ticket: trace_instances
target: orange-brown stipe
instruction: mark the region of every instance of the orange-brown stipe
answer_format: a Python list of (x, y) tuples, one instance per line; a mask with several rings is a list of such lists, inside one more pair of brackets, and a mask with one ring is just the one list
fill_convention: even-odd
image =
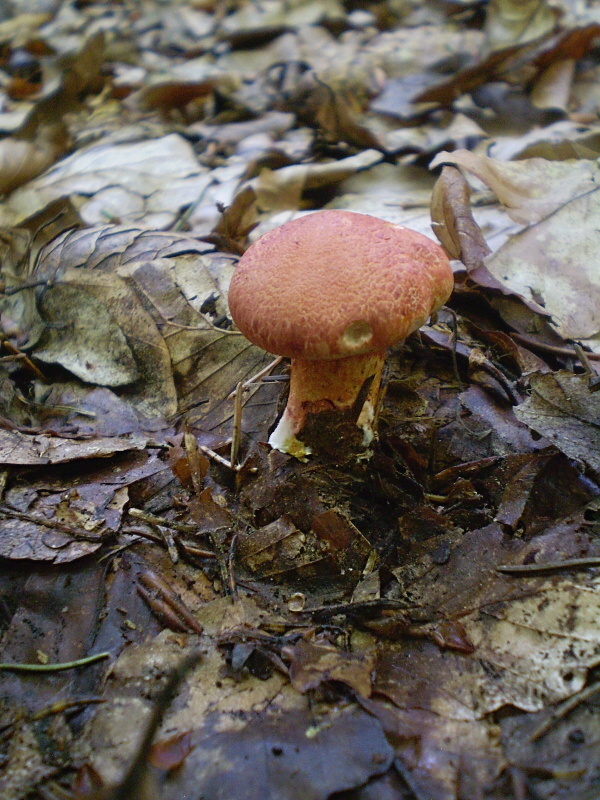
[[(441, 247), (423, 235), (370, 216), (346, 211), (328, 210), (303, 216), (267, 233), (250, 247), (239, 262), (229, 290), (229, 306), (236, 325), (247, 338), (267, 351), (293, 359), (290, 399), (282, 420), (270, 440), (272, 446), (300, 456), (303, 446), (296, 438), (304, 423), (306, 412), (299, 411), (309, 402), (313, 411), (321, 407), (347, 408), (353, 404), (364, 381), (374, 375), (373, 386), (378, 386), (382, 361), (380, 354), (418, 328), (447, 300), (453, 288), (453, 277), (448, 259)], [(328, 380), (324, 397), (316, 398), (315, 393), (319, 380), (306, 378), (312, 361), (315, 374), (331, 369), (327, 364), (331, 359), (349, 361), (337, 370), (345, 375), (346, 386), (336, 386), (336, 379)], [(368, 413), (358, 421), (365, 431), (365, 444), (374, 436)], [(302, 363), (303, 378), (294, 380), (294, 363)], [(304, 384), (310, 396), (304, 397)]]

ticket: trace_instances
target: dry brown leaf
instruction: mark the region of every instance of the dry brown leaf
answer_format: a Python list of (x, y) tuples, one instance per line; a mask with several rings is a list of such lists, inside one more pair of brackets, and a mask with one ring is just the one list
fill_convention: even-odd
[(100, 437), (92, 439), (77, 440), (42, 434), (26, 434), (15, 431), (0, 430), (0, 463), (16, 465), (42, 465), (62, 463), (82, 458), (95, 458), (108, 456), (120, 452), (143, 449), (147, 444), (149, 436), (135, 433), (129, 437)]
[(586, 341), (593, 350), (600, 350), (600, 297), (596, 271), (596, 262), (600, 253), (600, 233), (586, 222), (600, 209), (600, 194), (598, 190), (600, 167), (596, 162), (580, 161), (559, 162), (534, 159), (511, 163), (497, 161), (465, 151), (439, 155), (432, 164), (453, 163), (475, 175), (494, 191), (512, 218), (531, 225), (514, 236), (487, 260), (488, 269), (506, 286), (527, 299), (543, 304), (559, 334), (564, 338)]
[(290, 661), (290, 679), (295, 689), (303, 693), (316, 688), (324, 682), (333, 681), (342, 683), (350, 687), (363, 699), (371, 695), (372, 674), (376, 658), (373, 653), (356, 654), (342, 651), (325, 641), (308, 641), (303, 639), (295, 646), (287, 649), (283, 656)]
[(264, 169), (257, 178), (253, 179), (250, 183), (255, 192), (260, 210), (273, 212), (285, 209), (296, 209), (300, 208), (302, 193), (307, 189), (315, 189), (339, 182), (363, 170), (368, 169), (381, 161), (383, 157), (381, 152), (370, 149), (341, 160), (322, 163), (302, 164), (294, 165), (275, 170)]
[(482, 266), (490, 250), (479, 227), (472, 216), (470, 205), (470, 187), (459, 172), (449, 167), (443, 167), (441, 174), (434, 187), (431, 199), (432, 228), (448, 254), (452, 258), (462, 260), (469, 272)]
[(539, 222), (560, 209), (569, 202), (593, 193), (597, 188), (600, 177), (600, 166), (592, 161), (554, 162), (539, 158), (516, 162), (500, 161), (463, 150), (452, 153), (440, 153), (430, 164), (431, 169), (443, 164), (454, 164), (476, 176), (495, 193), (511, 218), (522, 224), (531, 224)]
[(41, 173), (55, 162), (66, 150), (69, 144), (69, 136), (65, 126), (60, 122), (41, 125), (38, 129), (33, 139), (11, 136), (0, 140), (0, 193), (5, 194), (9, 193)]
[(600, 394), (591, 392), (588, 377), (563, 370), (552, 374), (534, 374), (529, 377), (532, 391), (528, 401), (514, 409), (516, 417), (550, 441), (569, 457), (584, 463), (600, 475)]
[(424, 542), (420, 558), (394, 571), (405, 593), (410, 592), (411, 604), (428, 608), (460, 621), (475, 649), (471, 656), (441, 650), (420, 641), (410, 652), (389, 650), (384, 654), (387, 694), (401, 707), (426, 709), (453, 719), (476, 720), (507, 704), (533, 712), (569, 696), (583, 688), (588, 670), (600, 659), (599, 636), (594, 621), (600, 604), (599, 581), (593, 574), (552, 573), (516, 578), (496, 572), (496, 566), (562, 558), (556, 554), (557, 538), (567, 554), (580, 552), (581, 535), (576, 532), (548, 532), (516, 546), (496, 523), (461, 537), (444, 566), (435, 565), (435, 554)]

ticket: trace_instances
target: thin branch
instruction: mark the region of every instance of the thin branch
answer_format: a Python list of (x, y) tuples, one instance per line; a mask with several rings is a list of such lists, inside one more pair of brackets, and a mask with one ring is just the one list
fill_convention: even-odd
[(103, 659), (108, 658), (112, 655), (108, 652), (102, 652), (75, 661), (52, 664), (0, 663), (0, 670), (24, 672), (45, 672), (49, 673), (77, 668), (81, 666), (85, 666)]
[(495, 567), (496, 571), (509, 574), (531, 574), (555, 571), (566, 569), (579, 569), (600, 566), (600, 556), (576, 558), (553, 562), (524, 564), (518, 565), (499, 565)]

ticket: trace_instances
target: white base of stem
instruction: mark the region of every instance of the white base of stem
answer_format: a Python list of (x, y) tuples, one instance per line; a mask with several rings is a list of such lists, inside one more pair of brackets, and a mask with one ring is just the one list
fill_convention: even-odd
[(366, 448), (375, 437), (376, 413), (385, 353), (376, 353), (328, 361), (293, 359), (291, 366), (290, 391), (286, 408), (277, 426), (269, 438), (269, 443), (273, 448), (304, 460), (312, 449), (297, 438), (304, 426), (309, 413), (314, 414), (326, 410), (346, 411), (352, 408), (365, 382), (371, 378), (371, 385), (356, 424), (363, 430), (363, 443)]

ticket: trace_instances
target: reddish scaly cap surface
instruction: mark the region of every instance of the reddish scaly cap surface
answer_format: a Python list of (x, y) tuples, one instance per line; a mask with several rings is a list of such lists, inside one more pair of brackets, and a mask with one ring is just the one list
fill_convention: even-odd
[(384, 350), (421, 326), (448, 299), (453, 287), (453, 277), (449, 261), (441, 247), (423, 235), (370, 216), (346, 211), (329, 210), (314, 213), (289, 222), (264, 235), (247, 250), (237, 266), (229, 291), (229, 307), (236, 325), (248, 339), (269, 352), (292, 358), (320, 359), (339, 358)]

